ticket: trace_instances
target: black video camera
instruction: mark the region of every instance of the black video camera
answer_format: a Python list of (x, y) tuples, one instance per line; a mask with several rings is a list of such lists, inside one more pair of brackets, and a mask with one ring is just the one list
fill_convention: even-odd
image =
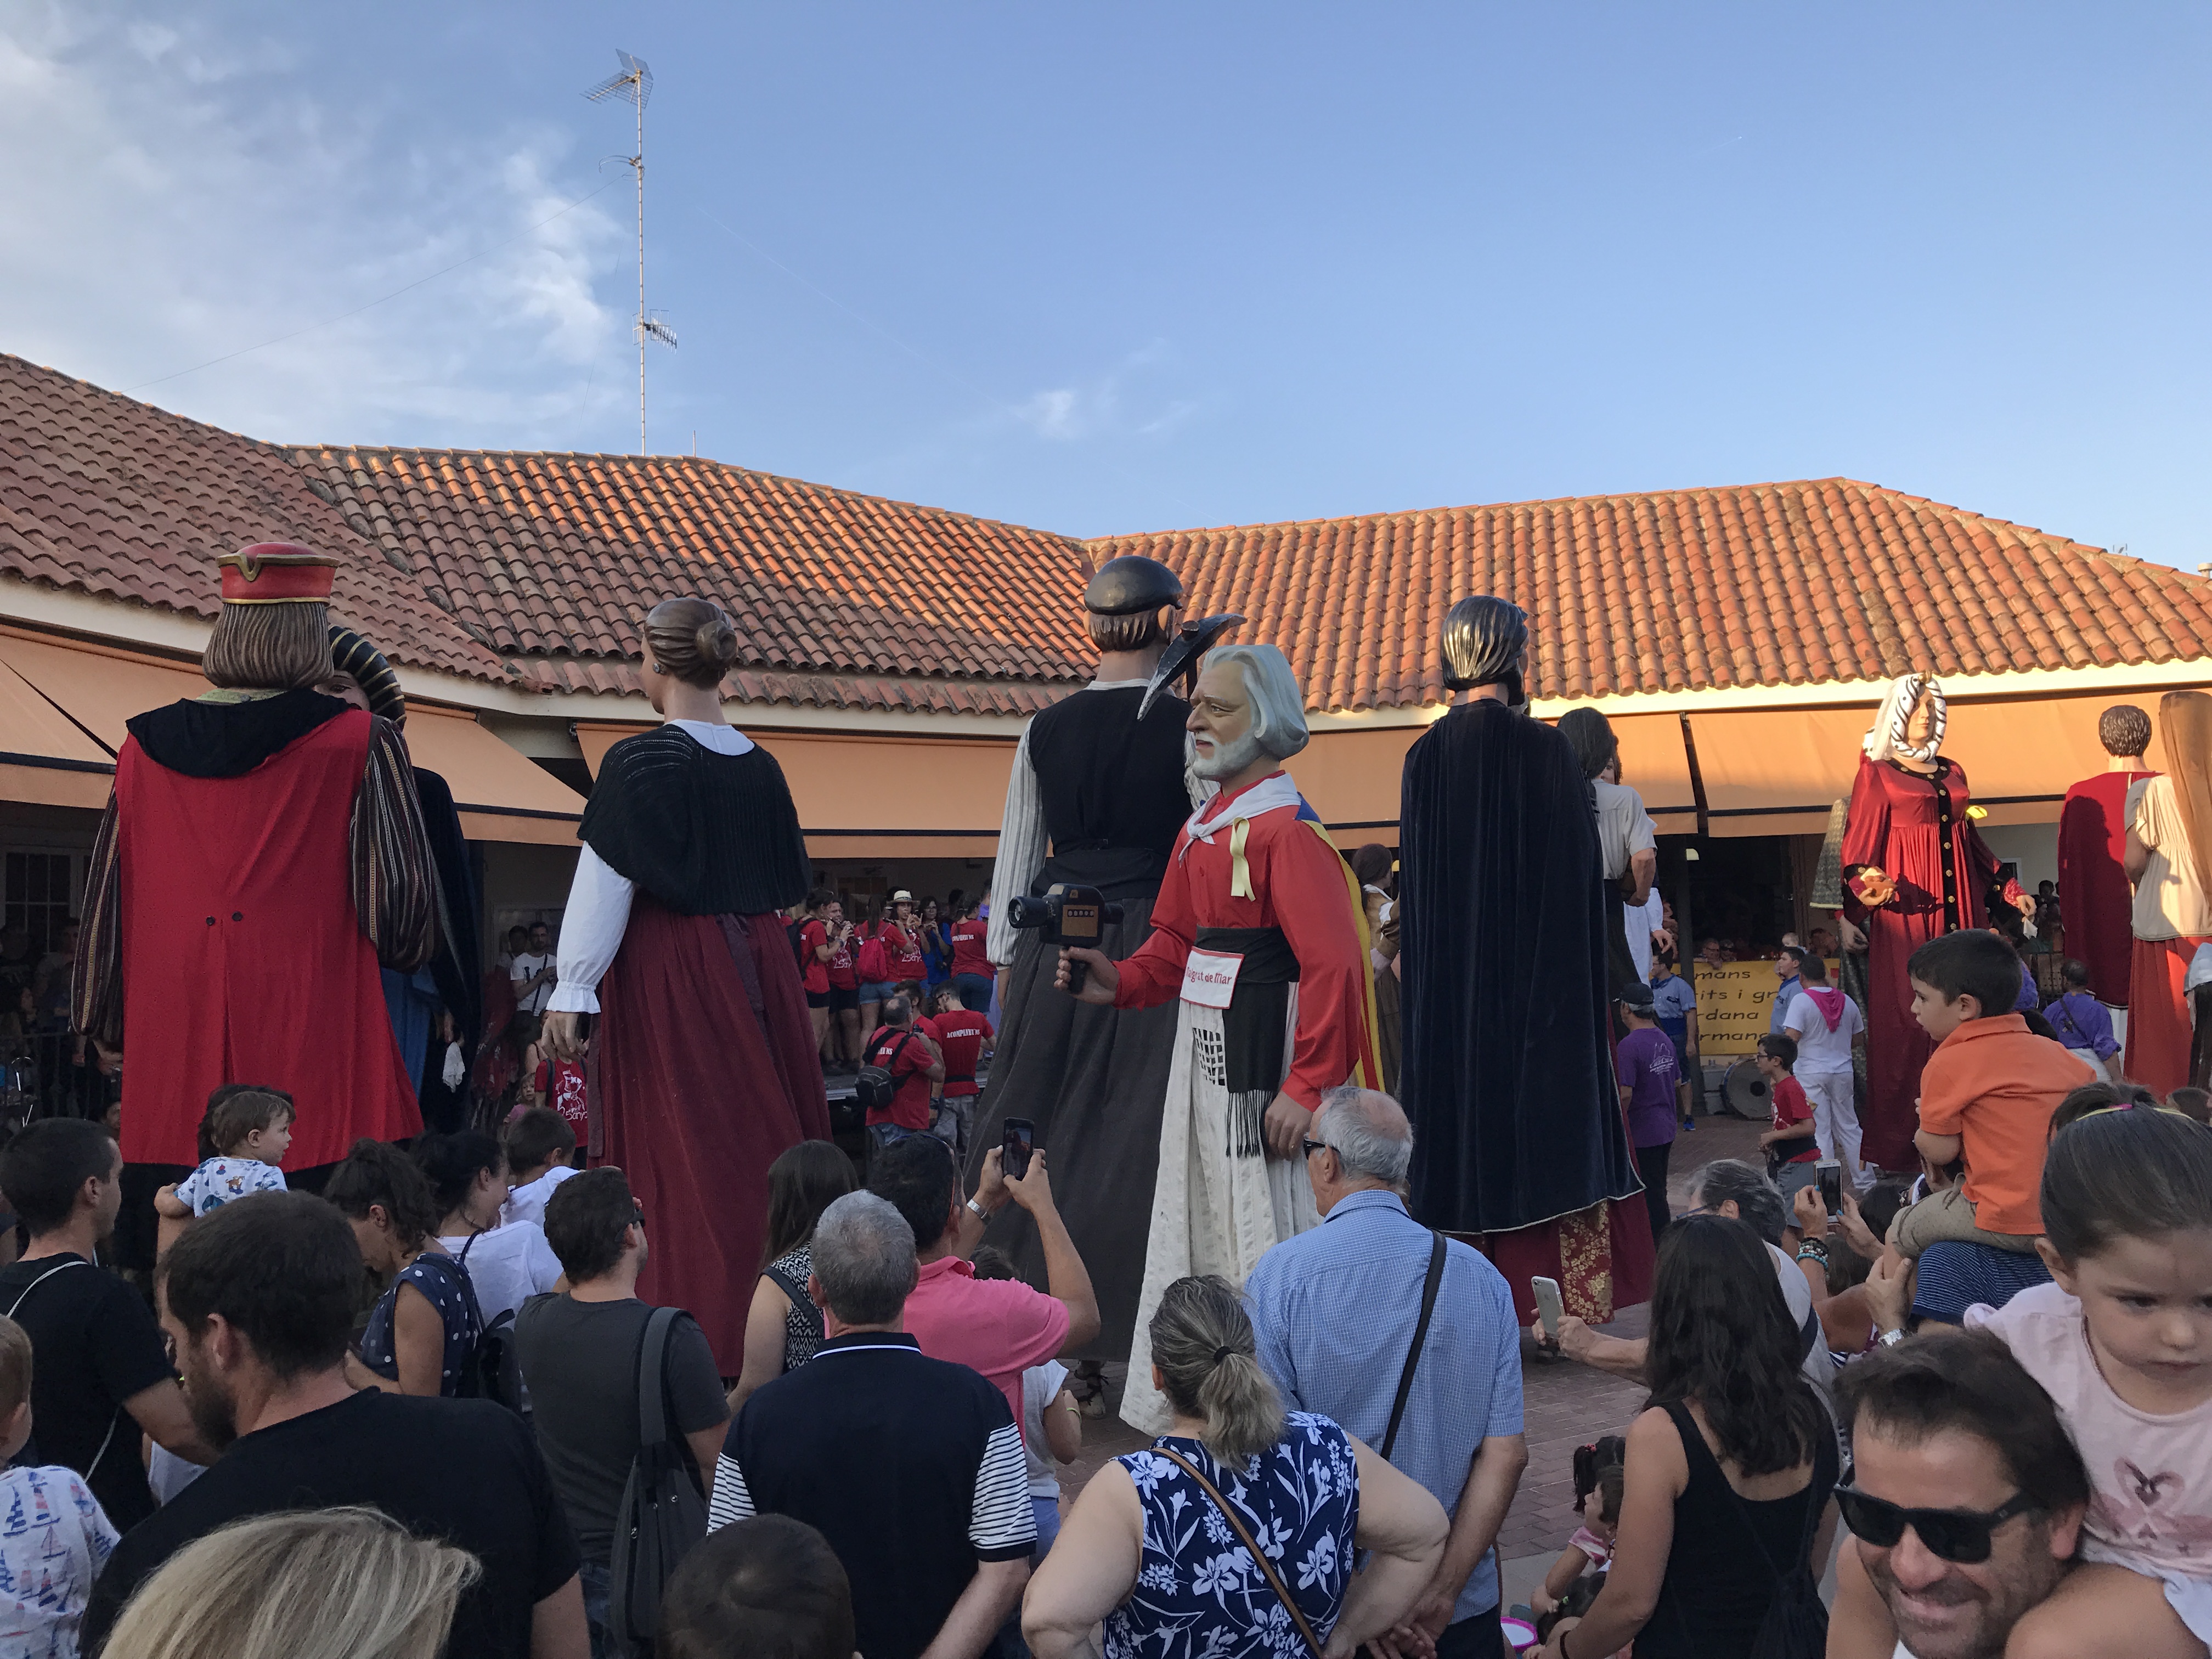
[[(1037, 931), (1045, 945), (1099, 948), (1104, 923), (1121, 921), (1124, 913), (1122, 905), (1105, 901), (1097, 888), (1057, 883), (1042, 896), (1016, 896), (1011, 902), (1009, 921), (1015, 929)], [(1069, 963), (1070, 992), (1080, 992), (1087, 969), (1082, 962)]]

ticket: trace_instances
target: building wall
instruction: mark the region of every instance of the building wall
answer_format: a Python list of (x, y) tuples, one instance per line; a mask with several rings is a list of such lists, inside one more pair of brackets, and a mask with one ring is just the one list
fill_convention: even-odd
[(507, 842), (471, 842), (482, 852), (482, 901), (481, 934), (486, 967), (502, 949), (509, 927), (545, 921), (553, 927), (556, 937), (578, 857), (578, 848)]
[(2019, 866), (2019, 880), (2033, 894), (2041, 880), (2057, 880), (2057, 826), (2055, 813), (2051, 821), (2044, 823), (1982, 826), (1982, 837), (1999, 859), (2015, 860)]

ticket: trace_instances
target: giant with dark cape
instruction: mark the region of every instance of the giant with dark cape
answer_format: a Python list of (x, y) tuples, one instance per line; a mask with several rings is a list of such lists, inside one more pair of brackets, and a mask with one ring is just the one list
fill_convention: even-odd
[(740, 1370), (745, 1318), (766, 1228), (768, 1165), (799, 1139), (829, 1138), (827, 1103), (801, 984), (778, 910), (803, 898), (811, 876), (795, 808), (776, 760), (729, 728), (718, 728), (740, 751), (721, 754), (674, 721), (609, 749), (579, 831), (587, 848), (563, 925), (562, 962), (568, 963), (572, 931), (598, 927), (586, 910), (607, 914), (605, 871), (633, 886), (617, 951), (596, 986), (599, 1013), (588, 1057), (592, 1161), (620, 1165), (644, 1209), (653, 1246), (638, 1292), (651, 1303), (685, 1307), (698, 1319), (726, 1376)]
[[(1000, 1030), (970, 1150), (970, 1186), (1009, 1115), (1031, 1118), (1053, 1171), (1055, 1202), (1091, 1277), (1103, 1329), (1081, 1358), (1120, 1360), (1128, 1356), (1144, 1271), (1166, 1087), (1174, 1054), (1176, 1006), (1126, 1011), (1085, 1004), (1053, 988), (1059, 952), (1026, 932), (1018, 936), (1001, 1002)], [(1165, 861), (1191, 806), (1185, 779), (1187, 702), (1159, 694), (1140, 722), (1144, 685), (1109, 684), (1076, 694), (1033, 720), (1017, 761), (1016, 792), (1030, 790), (1052, 850), (1031, 878), (1019, 882), (1004, 837), (994, 884), (994, 923), (1015, 892), (1045, 893), (1054, 883), (1093, 886), (1123, 911), (1121, 921), (1108, 924), (1098, 949), (1120, 962), (1146, 941)], [(1042, 1249), (1027, 1212), (1010, 1204), (992, 1219), (985, 1240), (1009, 1251), (1024, 1277), (1043, 1282)]]
[(1506, 1276), (1524, 1318), (1533, 1316), (1529, 1275), (1558, 1278), (1571, 1311), (1596, 1321), (1648, 1295), (1653, 1250), (1645, 1206), (1620, 1203), (1641, 1192), (1615, 1085), (1607, 1027), (1607, 916), (1596, 828), (1582, 769), (1567, 741), (1550, 727), (1486, 698), (1450, 709), (1409, 750), (1403, 775), (1401, 830), (1401, 1096), (1417, 1133), (1411, 1178), (1413, 1213), (1431, 1227), (1474, 1237)]

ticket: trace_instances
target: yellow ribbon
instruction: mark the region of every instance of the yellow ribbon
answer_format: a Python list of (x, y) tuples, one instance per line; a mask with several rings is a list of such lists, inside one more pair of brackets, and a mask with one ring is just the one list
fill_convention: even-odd
[(1251, 879), (1246, 852), (1249, 820), (1239, 817), (1234, 820), (1231, 838), (1232, 872), (1231, 895), (1232, 898), (1253, 899), (1256, 897)]

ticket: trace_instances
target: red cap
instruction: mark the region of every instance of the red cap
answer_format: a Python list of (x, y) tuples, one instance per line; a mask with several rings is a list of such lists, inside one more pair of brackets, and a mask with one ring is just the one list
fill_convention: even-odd
[(292, 543), (254, 544), (218, 558), (224, 604), (325, 603), (330, 599), (339, 559)]

